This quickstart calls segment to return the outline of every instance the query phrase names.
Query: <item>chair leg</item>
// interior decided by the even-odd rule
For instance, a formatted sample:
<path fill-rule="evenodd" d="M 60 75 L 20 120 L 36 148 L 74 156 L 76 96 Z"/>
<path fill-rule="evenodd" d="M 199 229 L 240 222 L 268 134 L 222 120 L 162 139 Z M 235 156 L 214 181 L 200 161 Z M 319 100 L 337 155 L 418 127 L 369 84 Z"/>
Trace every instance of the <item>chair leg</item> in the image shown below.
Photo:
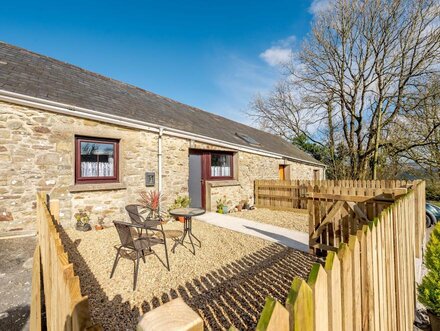
<path fill-rule="evenodd" d="M 165 249 L 165 252 L 167 264 L 167 268 L 169 272 L 170 270 L 169 259 L 168 254 L 166 240 L 165 234 L 166 233 L 162 232 Z"/>
<path fill-rule="evenodd" d="M 136 252 L 136 259 L 134 267 L 134 280 L 133 291 L 136 290 L 137 278 L 138 274 L 139 262 L 139 252 Z"/>
<path fill-rule="evenodd" d="M 117 252 L 113 266 L 110 277 L 111 278 L 113 277 L 114 273 L 115 270 L 119 260 L 120 250 L 122 248 L 118 248 L 117 251 Z"/>

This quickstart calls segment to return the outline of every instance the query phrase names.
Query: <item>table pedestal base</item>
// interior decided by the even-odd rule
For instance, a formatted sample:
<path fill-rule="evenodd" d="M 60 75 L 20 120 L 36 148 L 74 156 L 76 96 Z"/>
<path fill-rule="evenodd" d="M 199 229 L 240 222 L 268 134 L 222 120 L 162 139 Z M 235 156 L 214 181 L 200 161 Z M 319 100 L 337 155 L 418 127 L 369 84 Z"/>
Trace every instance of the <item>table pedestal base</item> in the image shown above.
<path fill-rule="evenodd" d="M 182 237 L 174 243 L 172 250 L 173 254 L 175 251 L 175 247 L 179 244 L 183 245 L 185 237 L 188 235 L 193 250 L 192 252 L 195 256 L 195 247 L 194 243 L 192 239 L 193 237 L 198 243 L 200 248 L 201 246 L 201 242 L 192 232 L 192 218 L 190 217 L 185 217 L 184 220 L 184 229 Z"/>

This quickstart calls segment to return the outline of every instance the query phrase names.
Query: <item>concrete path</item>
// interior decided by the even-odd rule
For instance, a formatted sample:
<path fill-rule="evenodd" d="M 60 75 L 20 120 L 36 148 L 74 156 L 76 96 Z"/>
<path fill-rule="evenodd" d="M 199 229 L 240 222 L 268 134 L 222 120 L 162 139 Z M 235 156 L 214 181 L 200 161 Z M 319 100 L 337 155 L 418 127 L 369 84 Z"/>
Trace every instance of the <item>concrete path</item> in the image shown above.
<path fill-rule="evenodd" d="M 306 252 L 308 252 L 308 234 L 301 232 L 280 227 L 231 216 L 212 212 L 207 212 L 206 214 L 195 217 L 195 219 L 217 226 L 258 237 L 269 241 L 276 242 L 283 245 Z"/>

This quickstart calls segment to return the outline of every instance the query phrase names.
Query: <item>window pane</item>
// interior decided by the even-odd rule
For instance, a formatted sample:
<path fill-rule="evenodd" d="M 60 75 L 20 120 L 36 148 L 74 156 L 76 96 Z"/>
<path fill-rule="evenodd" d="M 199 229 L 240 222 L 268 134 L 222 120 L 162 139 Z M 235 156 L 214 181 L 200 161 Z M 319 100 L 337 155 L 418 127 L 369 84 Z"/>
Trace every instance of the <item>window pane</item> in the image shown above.
<path fill-rule="evenodd" d="M 231 155 L 225 154 L 212 154 L 211 157 L 211 176 L 214 177 L 230 177 L 231 175 Z"/>
<path fill-rule="evenodd" d="M 81 148 L 81 177 L 114 177 L 114 145 L 110 143 L 102 143 L 84 142 L 80 142 Z"/>

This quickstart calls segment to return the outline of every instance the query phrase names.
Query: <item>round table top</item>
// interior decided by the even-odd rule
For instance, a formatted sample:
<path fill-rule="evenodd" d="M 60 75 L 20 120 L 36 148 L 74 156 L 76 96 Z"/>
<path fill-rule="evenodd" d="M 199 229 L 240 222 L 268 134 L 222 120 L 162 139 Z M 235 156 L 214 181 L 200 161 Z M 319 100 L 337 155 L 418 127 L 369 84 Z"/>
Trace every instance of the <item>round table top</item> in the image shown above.
<path fill-rule="evenodd" d="M 191 217 L 201 215 L 205 213 L 206 212 L 204 209 L 196 208 L 177 208 L 179 209 L 174 209 L 169 211 L 169 214 L 173 216 Z"/>

